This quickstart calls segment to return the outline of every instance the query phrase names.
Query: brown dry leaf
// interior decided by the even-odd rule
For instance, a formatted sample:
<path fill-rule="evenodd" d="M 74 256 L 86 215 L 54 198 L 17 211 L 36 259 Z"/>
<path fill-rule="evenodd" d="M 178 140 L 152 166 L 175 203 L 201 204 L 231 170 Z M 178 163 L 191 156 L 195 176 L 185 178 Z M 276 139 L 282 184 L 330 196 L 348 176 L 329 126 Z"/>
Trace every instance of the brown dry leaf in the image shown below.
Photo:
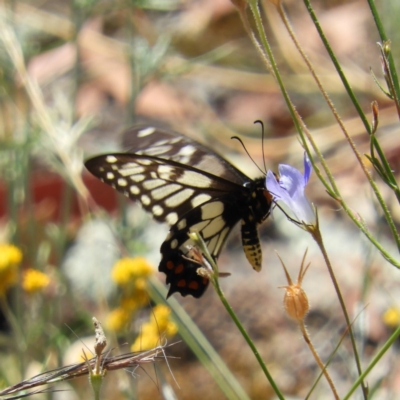
<path fill-rule="evenodd" d="M 153 81 L 143 89 L 137 99 L 136 104 L 135 111 L 137 114 L 149 116 L 156 118 L 175 120 L 176 119 L 189 119 L 196 108 L 190 99 L 179 93 L 166 83 L 162 82 Z"/>
<path fill-rule="evenodd" d="M 76 109 L 77 113 L 80 117 L 85 116 L 89 116 L 98 113 L 106 102 L 106 96 L 103 90 L 96 83 L 92 83 L 88 82 L 81 85 L 77 94 L 76 103 Z"/>
<path fill-rule="evenodd" d="M 44 52 L 32 58 L 27 66 L 28 72 L 40 85 L 44 85 L 49 82 L 52 82 L 72 68 L 76 61 L 76 46 L 72 43 L 67 43 L 56 48 L 46 52 Z"/>
<path fill-rule="evenodd" d="M 83 66 L 99 87 L 122 104 L 126 104 L 130 96 L 130 73 L 124 53 L 124 45 L 101 34 L 100 32 L 102 24 L 102 20 L 99 18 L 88 21 L 84 26 L 80 33 L 78 38 Z"/>

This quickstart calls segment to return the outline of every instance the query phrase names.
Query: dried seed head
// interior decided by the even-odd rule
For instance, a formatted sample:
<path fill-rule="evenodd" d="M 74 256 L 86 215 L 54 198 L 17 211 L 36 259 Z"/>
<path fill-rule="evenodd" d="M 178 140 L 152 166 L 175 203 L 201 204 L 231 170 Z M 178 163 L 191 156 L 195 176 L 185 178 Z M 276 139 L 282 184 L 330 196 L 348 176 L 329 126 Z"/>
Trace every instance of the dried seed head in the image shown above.
<path fill-rule="evenodd" d="M 310 264 L 309 263 L 305 269 L 304 267 L 304 263 L 307 252 L 306 249 L 302 262 L 298 277 L 298 280 L 296 284 L 293 283 L 289 274 L 282 260 L 278 255 L 284 269 L 288 283 L 288 286 L 283 286 L 286 290 L 284 298 L 284 307 L 289 317 L 294 319 L 299 322 L 303 320 L 309 310 L 309 304 L 307 296 L 305 292 L 301 287 L 302 281 L 307 270 Z"/>
<path fill-rule="evenodd" d="M 293 285 L 286 286 L 286 292 L 284 298 L 284 306 L 287 313 L 290 317 L 298 321 L 303 320 L 309 310 L 309 304 L 307 296 L 305 292 L 298 283 Z"/>

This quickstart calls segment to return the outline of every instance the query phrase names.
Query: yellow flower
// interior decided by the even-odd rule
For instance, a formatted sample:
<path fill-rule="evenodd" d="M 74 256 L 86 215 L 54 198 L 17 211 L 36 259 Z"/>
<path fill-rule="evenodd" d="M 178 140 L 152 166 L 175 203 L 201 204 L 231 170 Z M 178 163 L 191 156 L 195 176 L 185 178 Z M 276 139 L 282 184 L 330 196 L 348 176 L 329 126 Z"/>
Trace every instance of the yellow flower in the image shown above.
<path fill-rule="evenodd" d="M 115 282 L 119 285 L 123 286 L 128 284 L 135 279 L 148 277 L 150 275 L 154 272 L 153 268 L 151 266 L 147 261 L 147 260 L 141 257 L 135 258 L 123 258 L 116 262 L 112 271 L 112 277 Z"/>
<path fill-rule="evenodd" d="M 25 271 L 23 279 L 22 286 L 25 291 L 29 293 L 33 293 L 41 290 L 48 286 L 50 282 L 49 276 L 41 272 L 41 271 L 30 268 Z"/>
<path fill-rule="evenodd" d="M 389 307 L 383 315 L 383 319 L 384 323 L 390 327 L 398 327 L 400 324 L 400 311 L 398 308 L 394 307 Z"/>
<path fill-rule="evenodd" d="M 22 253 L 16 246 L 8 244 L 0 244 L 0 295 L 4 295 L 7 289 L 12 286 L 17 282 L 18 276 L 18 265 L 22 259 Z"/>
<path fill-rule="evenodd" d="M 153 309 L 151 315 L 150 320 L 142 325 L 140 335 L 136 339 L 134 343 L 131 347 L 131 351 L 148 350 L 158 346 L 162 341 L 163 336 L 167 338 L 174 336 L 177 332 L 177 325 L 172 321 L 170 319 L 171 310 L 165 305 L 156 305 Z"/>
<path fill-rule="evenodd" d="M 139 278 L 135 280 L 135 289 L 139 290 L 143 290 L 147 289 L 147 281 L 143 278 Z"/>
<path fill-rule="evenodd" d="M 131 312 L 125 308 L 120 307 L 114 310 L 109 314 L 107 319 L 106 324 L 108 328 L 109 329 L 113 331 L 118 332 L 124 329 L 130 320 L 131 318 Z"/>
<path fill-rule="evenodd" d="M 136 338 L 135 342 L 131 347 L 131 351 L 141 351 L 150 350 L 160 345 L 160 337 L 159 333 L 155 331 L 152 325 L 148 325 L 148 327 L 146 330 L 146 324 L 143 324 L 143 329 L 140 335 Z"/>

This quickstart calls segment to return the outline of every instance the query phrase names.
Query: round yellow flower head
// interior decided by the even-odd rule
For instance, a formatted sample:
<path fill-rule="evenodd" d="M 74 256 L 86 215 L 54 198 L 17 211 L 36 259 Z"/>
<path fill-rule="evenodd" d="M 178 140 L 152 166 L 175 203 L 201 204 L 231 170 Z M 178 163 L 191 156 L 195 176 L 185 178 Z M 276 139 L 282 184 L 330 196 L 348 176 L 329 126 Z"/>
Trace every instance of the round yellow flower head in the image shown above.
<path fill-rule="evenodd" d="M 22 285 L 23 288 L 26 292 L 31 293 L 37 292 L 43 289 L 49 285 L 50 281 L 49 276 L 38 270 L 30 268 L 30 269 L 26 270 L 24 274 Z"/>
<path fill-rule="evenodd" d="M 117 284 L 122 286 L 127 285 L 134 279 L 149 277 L 154 271 L 150 264 L 147 261 L 147 260 L 141 257 L 136 258 L 123 258 L 117 261 L 113 268 L 112 273 L 112 278 Z"/>
<path fill-rule="evenodd" d="M 16 284 L 18 277 L 18 265 L 22 259 L 22 253 L 19 248 L 13 245 L 7 244 L 0 244 L 0 296 L 4 295 L 8 288 Z"/>
<path fill-rule="evenodd" d="M 117 332 L 118 332 L 124 329 L 130 320 L 131 316 L 131 312 L 128 310 L 124 308 L 121 307 L 114 310 L 109 314 L 106 322 L 106 326 L 111 330 Z"/>

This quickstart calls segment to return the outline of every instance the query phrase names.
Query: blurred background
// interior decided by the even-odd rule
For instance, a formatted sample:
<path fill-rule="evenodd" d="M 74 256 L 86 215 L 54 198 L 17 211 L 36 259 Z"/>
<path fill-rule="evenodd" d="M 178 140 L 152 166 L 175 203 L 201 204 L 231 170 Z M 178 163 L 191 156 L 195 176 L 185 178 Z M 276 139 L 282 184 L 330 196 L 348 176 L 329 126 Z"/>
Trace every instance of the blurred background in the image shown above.
<path fill-rule="evenodd" d="M 91 315 L 105 323 L 120 294 L 110 275 L 114 263 L 124 255 L 143 256 L 157 269 L 160 248 L 169 228 L 155 223 L 138 205 L 133 204 L 88 174 L 82 163 L 90 156 L 120 150 L 123 130 L 137 123 L 148 123 L 173 129 L 211 146 L 251 178 L 261 174 L 232 135 L 240 136 L 252 158 L 263 168 L 263 153 L 267 168 L 278 173 L 278 164 L 285 162 L 303 171 L 303 150 L 277 83 L 264 66 L 246 32 L 236 9 L 229 0 L 35 1 L 7 1 L 0 3 L 0 85 L 0 241 L 17 245 L 23 255 L 19 277 L 22 281 L 24 270 L 35 267 L 51 278 L 49 286 L 32 296 L 17 285 L 3 293 L 24 339 L 24 347 L 12 339 L 14 330 L 3 304 L 0 340 L 0 376 L 3 387 L 43 371 L 63 365 L 75 340 L 92 334 Z M 286 317 L 282 302 L 286 278 L 275 251 L 279 253 L 295 281 L 306 248 L 311 265 L 302 283 L 312 307 L 306 321 L 310 334 L 324 362 L 344 335 L 346 326 L 322 256 L 309 235 L 291 223 L 278 209 L 260 229 L 264 257 L 263 270 L 258 274 L 251 269 L 243 253 L 239 230 L 234 231 L 219 259 L 220 270 L 233 274 L 222 280 L 223 291 L 254 341 L 278 385 L 288 398 L 304 398 L 320 372 L 295 323 Z M 363 365 L 367 364 L 400 321 L 398 291 L 399 271 L 381 257 L 328 194 L 313 174 L 306 194 L 318 209 L 323 238 L 352 319 Z M 264 0 L 262 10 L 266 32 L 291 99 L 313 135 L 328 164 L 347 203 L 393 256 L 398 253 L 368 184 L 350 148 L 287 33 L 273 5 Z M 326 0 L 313 2 L 318 18 L 369 121 L 372 101 L 377 100 L 380 110 L 378 136 L 394 172 L 399 168 L 398 120 L 394 104 L 379 88 L 375 79 L 384 87 L 378 34 L 367 1 Z M 221 399 L 225 397 L 213 378 L 183 341 L 168 349 L 170 371 L 164 361 L 133 373 L 122 371 L 111 373 L 106 377 L 104 397 L 150 399 L 163 398 L 162 383 L 168 381 L 178 399 Z M 274 394 L 247 346 L 211 287 L 201 299 L 175 297 L 214 347 L 251 399 L 273 399 Z M 325 50 L 302 2 L 287 0 L 283 3 L 296 33 L 361 154 L 369 152 L 369 138 Z M 395 344 L 367 378 L 376 398 L 396 399 L 400 394 L 400 367 Z M 345 393 L 357 375 L 351 348 L 346 337 L 331 363 L 330 372 L 340 394 Z M 391 44 L 395 62 L 399 64 L 399 30 L 400 4 L 396 0 L 376 2 Z M 124 332 L 105 331 L 115 352 L 123 352 L 122 343 L 132 343 L 145 317 L 139 311 Z M 46 396 L 59 399 L 87 398 L 89 391 L 86 377 L 61 387 L 67 391 Z M 396 197 L 376 178 L 397 226 L 400 216 Z M 310 398 L 333 398 L 323 378 Z M 262 152 L 260 126 L 253 121 L 262 120 L 265 126 L 265 146 Z M 78 362 L 83 344 L 78 340 L 76 353 L 69 362 Z"/>

